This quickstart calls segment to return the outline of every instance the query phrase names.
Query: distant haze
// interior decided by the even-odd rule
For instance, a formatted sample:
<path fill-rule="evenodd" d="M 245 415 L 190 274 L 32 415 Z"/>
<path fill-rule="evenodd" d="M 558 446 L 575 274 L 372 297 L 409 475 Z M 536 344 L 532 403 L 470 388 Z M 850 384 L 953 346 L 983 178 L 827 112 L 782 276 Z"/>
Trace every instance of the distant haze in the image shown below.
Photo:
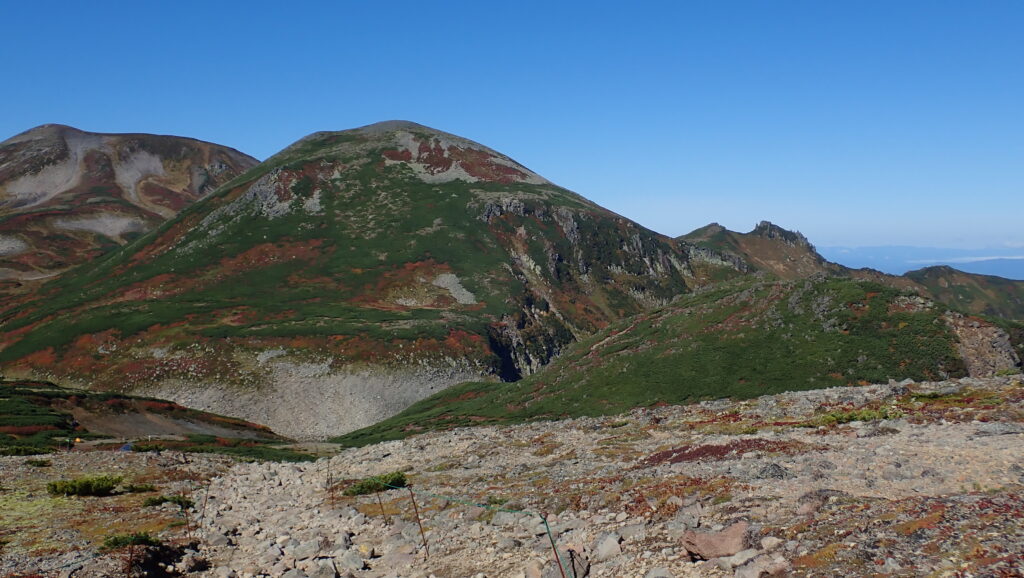
<path fill-rule="evenodd" d="M 1016 248 L 968 250 L 961 249 L 900 246 L 854 247 L 832 247 L 817 247 L 820 254 L 829 260 L 853 268 L 871 268 L 887 273 L 900 275 L 909 271 L 937 265 L 947 265 L 962 271 L 986 275 L 993 275 L 1010 279 L 1024 280 L 1024 248 Z"/>

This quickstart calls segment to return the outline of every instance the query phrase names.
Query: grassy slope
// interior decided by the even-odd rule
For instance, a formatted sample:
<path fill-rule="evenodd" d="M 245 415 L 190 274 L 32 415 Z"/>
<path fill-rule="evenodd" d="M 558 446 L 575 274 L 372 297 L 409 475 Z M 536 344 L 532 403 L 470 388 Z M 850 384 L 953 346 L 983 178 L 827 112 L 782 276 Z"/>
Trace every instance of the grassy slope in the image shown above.
<path fill-rule="evenodd" d="M 993 276 L 966 273 L 946 266 L 937 266 L 909 272 L 904 276 L 922 285 L 938 300 L 973 313 L 1015 320 L 1024 321 L 1024 281 L 1016 281 Z"/>
<path fill-rule="evenodd" d="M 929 267 L 900 276 L 889 275 L 869 269 L 853 270 L 824 259 L 798 234 L 764 223 L 749 233 L 737 233 L 713 223 L 682 236 L 678 239 L 717 251 L 737 255 L 750 265 L 785 279 L 803 278 L 816 273 L 882 282 L 898 289 L 917 290 L 946 305 L 968 313 L 1024 322 L 1024 282 L 1005 279 L 1000 277 L 967 273 L 947 266 Z"/>
<path fill-rule="evenodd" d="M 379 424 L 338 438 L 343 443 L 358 445 L 401 437 L 425 428 L 444 428 L 478 423 L 520 421 L 568 416 L 612 414 L 636 407 L 723 397 L 746 398 L 785 391 L 908 378 L 919 379 L 964 375 L 964 367 L 955 350 L 955 337 L 939 319 L 942 310 L 904 311 L 906 300 L 896 290 L 877 284 L 833 279 L 790 283 L 736 283 L 700 294 L 683 297 L 668 307 L 614 325 L 574 347 L 539 374 L 512 384 L 467 383 L 444 391 Z"/>

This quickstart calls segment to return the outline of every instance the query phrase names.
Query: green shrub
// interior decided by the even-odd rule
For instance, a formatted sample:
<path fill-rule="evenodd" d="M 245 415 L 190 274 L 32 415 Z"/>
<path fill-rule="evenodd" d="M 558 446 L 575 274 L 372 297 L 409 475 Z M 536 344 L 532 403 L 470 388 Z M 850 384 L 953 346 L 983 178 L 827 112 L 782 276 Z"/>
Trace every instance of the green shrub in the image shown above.
<path fill-rule="evenodd" d="M 178 505 L 180 509 L 185 510 L 194 506 L 194 501 L 184 496 L 178 495 L 172 496 L 160 495 L 162 496 L 149 497 L 144 501 L 143 506 L 146 507 L 158 506 L 167 503 L 172 503 Z"/>
<path fill-rule="evenodd" d="M 48 467 L 52 465 L 52 461 L 45 459 L 29 459 L 25 461 L 26 465 L 34 467 Z"/>
<path fill-rule="evenodd" d="M 864 409 L 847 411 L 845 412 L 834 412 L 824 415 L 819 419 L 819 423 L 823 425 L 843 424 L 858 421 L 864 422 L 888 419 L 897 419 L 904 416 L 902 412 L 894 408 L 869 409 Z"/>
<path fill-rule="evenodd" d="M 108 550 L 112 550 L 134 545 L 157 546 L 161 545 L 161 541 L 153 537 L 148 532 L 138 532 L 140 533 L 122 534 L 114 534 L 104 539 L 103 548 Z"/>
<path fill-rule="evenodd" d="M 52 453 L 52 449 L 44 447 L 37 447 L 21 445 L 13 445 L 0 447 L 0 455 L 5 456 L 19 456 L 38 455 Z"/>
<path fill-rule="evenodd" d="M 66 495 L 89 496 L 108 496 L 112 494 L 115 487 L 124 479 L 119 476 L 102 475 L 98 476 L 85 477 L 68 480 L 55 481 L 48 483 L 47 489 L 50 494 L 56 496 Z"/>
<path fill-rule="evenodd" d="M 156 487 L 152 484 L 144 483 L 146 484 L 128 484 L 123 488 L 126 493 L 141 493 L 155 491 Z"/>
<path fill-rule="evenodd" d="M 387 490 L 397 488 L 406 487 L 407 483 L 407 478 L 403 472 L 399 471 L 364 479 L 352 485 L 344 491 L 344 495 L 349 496 L 363 495 Z"/>

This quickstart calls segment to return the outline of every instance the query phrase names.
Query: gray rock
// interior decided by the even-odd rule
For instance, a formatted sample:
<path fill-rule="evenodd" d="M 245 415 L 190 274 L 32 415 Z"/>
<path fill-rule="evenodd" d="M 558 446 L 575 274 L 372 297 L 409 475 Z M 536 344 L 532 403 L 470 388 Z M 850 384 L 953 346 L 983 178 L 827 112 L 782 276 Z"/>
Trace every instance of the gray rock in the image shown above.
<path fill-rule="evenodd" d="M 724 569 L 731 569 L 745 564 L 754 558 L 758 555 L 758 550 L 754 549 L 745 549 L 731 556 L 720 558 L 720 565 L 723 565 Z"/>
<path fill-rule="evenodd" d="M 704 507 L 698 502 L 679 510 L 671 521 L 680 524 L 683 529 L 695 529 L 699 527 L 701 518 L 704 514 Z"/>
<path fill-rule="evenodd" d="M 761 578 L 766 572 L 766 571 L 761 564 L 751 563 L 736 569 L 734 574 L 734 578 Z"/>
<path fill-rule="evenodd" d="M 979 425 L 976 430 L 976 436 L 1014 435 L 1024 433 L 1024 428 L 1021 424 L 1001 422 L 992 422 Z"/>
<path fill-rule="evenodd" d="M 518 540 L 507 537 L 500 537 L 497 542 L 496 545 L 499 550 L 509 550 L 520 547 L 523 544 Z"/>
<path fill-rule="evenodd" d="M 647 527 L 643 524 L 633 524 L 622 527 L 618 531 L 624 540 L 626 539 L 643 540 L 647 535 Z"/>
<path fill-rule="evenodd" d="M 338 578 L 338 572 L 331 566 L 321 565 L 321 566 L 310 574 L 309 573 L 309 578 Z"/>
<path fill-rule="evenodd" d="M 362 557 L 358 551 L 354 549 L 350 549 L 345 552 L 340 559 L 337 559 L 336 562 L 340 568 L 350 570 L 362 570 L 365 566 L 365 564 Z"/>
<path fill-rule="evenodd" d="M 301 543 L 290 551 L 286 550 L 286 552 L 297 560 L 303 560 L 312 558 L 320 552 L 320 548 L 319 541 L 309 541 Z"/>
<path fill-rule="evenodd" d="M 775 463 L 770 463 L 761 469 L 755 477 L 759 479 L 784 479 L 793 477 L 793 475 L 785 468 Z"/>
<path fill-rule="evenodd" d="M 285 572 L 282 576 L 282 578 L 309 578 L 308 574 L 307 574 L 301 570 L 295 568 Z"/>
<path fill-rule="evenodd" d="M 644 578 L 675 578 L 673 573 L 669 569 L 662 567 L 658 567 L 650 570 L 644 575 Z"/>
<path fill-rule="evenodd" d="M 401 535 L 403 538 L 411 542 L 421 542 L 422 538 L 418 524 L 409 524 L 402 530 Z"/>
<path fill-rule="evenodd" d="M 619 534 L 613 532 L 601 535 L 595 542 L 592 550 L 594 554 L 594 559 L 599 562 L 608 560 L 617 556 L 622 553 L 620 545 L 622 539 Z"/>
<path fill-rule="evenodd" d="M 508 512 L 498 512 L 492 517 L 491 523 L 496 526 L 504 527 L 513 526 L 518 522 L 520 517 L 519 514 Z"/>

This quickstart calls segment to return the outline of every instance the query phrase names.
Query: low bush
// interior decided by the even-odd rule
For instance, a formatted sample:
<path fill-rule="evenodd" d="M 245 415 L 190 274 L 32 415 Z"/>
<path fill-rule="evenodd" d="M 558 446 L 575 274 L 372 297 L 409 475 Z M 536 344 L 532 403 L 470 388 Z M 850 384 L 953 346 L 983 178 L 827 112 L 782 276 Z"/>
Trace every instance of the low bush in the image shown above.
<path fill-rule="evenodd" d="M 147 532 L 138 532 L 140 533 L 122 534 L 114 534 L 104 539 L 103 548 L 108 550 L 112 550 L 134 545 L 155 546 L 160 546 L 162 542 L 158 539 L 153 537 Z"/>
<path fill-rule="evenodd" d="M 344 491 L 344 495 L 349 496 L 363 495 L 398 488 L 406 487 L 407 483 L 407 478 L 403 472 L 398 471 L 364 479 L 350 486 Z"/>
<path fill-rule="evenodd" d="M 124 479 L 119 476 L 101 475 L 65 480 L 55 481 L 48 483 L 47 489 L 50 494 L 56 496 L 66 495 L 87 496 L 108 496 L 112 494 L 116 486 Z"/>
<path fill-rule="evenodd" d="M 38 455 L 52 453 L 52 449 L 44 447 L 39 447 L 20 445 L 12 445 L 0 447 L 0 455 L 5 456 L 19 456 Z"/>
<path fill-rule="evenodd" d="M 847 411 L 843 412 L 833 412 L 822 416 L 819 420 L 820 424 L 824 425 L 843 424 L 858 421 L 864 422 L 891 419 L 897 419 L 905 416 L 902 412 L 893 408 L 869 409 L 864 409 Z"/>
<path fill-rule="evenodd" d="M 141 493 L 155 491 L 156 487 L 152 484 L 145 483 L 143 484 L 129 484 L 124 486 L 123 490 L 127 493 Z"/>
<path fill-rule="evenodd" d="M 29 459 L 25 461 L 26 465 L 34 467 L 48 467 L 52 465 L 52 461 L 45 459 Z"/>

